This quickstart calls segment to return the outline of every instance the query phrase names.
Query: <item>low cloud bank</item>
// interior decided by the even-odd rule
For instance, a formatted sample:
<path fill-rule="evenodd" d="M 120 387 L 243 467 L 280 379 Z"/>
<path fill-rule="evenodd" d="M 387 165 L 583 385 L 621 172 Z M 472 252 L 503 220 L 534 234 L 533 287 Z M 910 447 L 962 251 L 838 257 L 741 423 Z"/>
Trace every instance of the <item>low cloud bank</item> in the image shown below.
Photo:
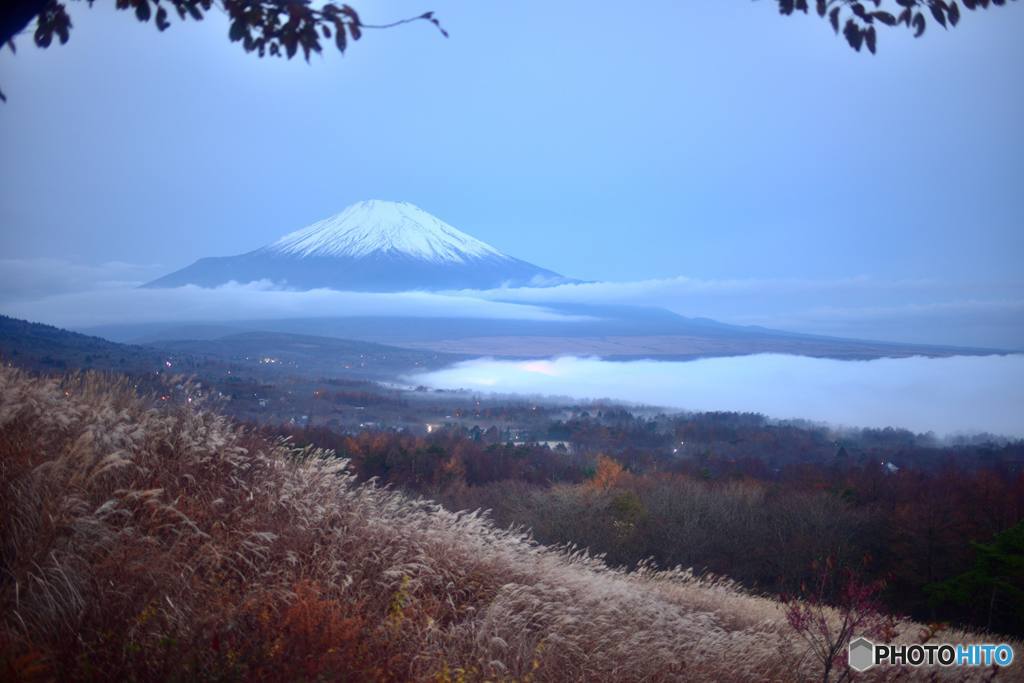
<path fill-rule="evenodd" d="M 213 289 L 190 287 L 162 290 L 139 290 L 134 287 L 163 273 L 159 266 L 124 263 L 83 264 L 61 259 L 0 259 L 0 313 L 71 327 L 142 322 L 227 322 L 243 319 L 363 315 L 553 320 L 580 319 L 547 309 L 556 304 L 630 304 L 663 307 L 687 317 L 705 317 L 729 323 L 864 339 L 1024 350 L 1024 281 L 962 282 L 931 279 L 888 279 L 866 276 L 825 279 L 774 278 L 704 279 L 676 277 L 627 282 L 595 282 L 536 287 L 382 294 L 320 290 L 301 292 L 275 290 L 268 283 L 225 286 Z"/>
<path fill-rule="evenodd" d="M 586 319 L 582 316 L 562 315 L 539 306 L 425 292 L 371 293 L 328 290 L 292 291 L 273 289 L 269 283 L 229 284 L 215 288 L 202 288 L 195 286 L 161 289 L 115 288 L 54 295 L 27 301 L 0 302 L 0 312 L 14 317 L 66 327 L 78 328 L 110 324 L 184 322 L 228 322 L 241 320 L 365 316 L 455 317 L 469 318 L 568 321 Z"/>
<path fill-rule="evenodd" d="M 688 317 L 705 317 L 733 324 L 754 325 L 799 332 L 913 343 L 992 347 L 1013 350 L 1024 350 L 1024 281 L 969 282 L 929 279 L 889 279 L 865 276 L 822 279 L 775 278 L 699 279 L 684 276 L 628 282 L 595 282 L 567 284 L 544 288 L 504 288 L 459 294 L 520 303 L 636 304 L 663 307 Z"/>
<path fill-rule="evenodd" d="M 571 357 L 529 362 L 478 360 L 464 362 L 442 370 L 412 377 L 410 381 L 435 388 L 462 389 L 491 392 L 569 396 L 582 399 L 602 398 L 691 410 L 755 412 L 782 419 L 806 419 L 853 427 L 897 427 L 944 436 L 960 433 L 986 433 L 1024 438 L 1024 355 L 972 357 L 882 359 L 867 361 L 845 361 L 773 354 L 749 356 L 707 359 L 685 362 L 634 361 L 616 362 Z"/>
<path fill-rule="evenodd" d="M 165 269 L 158 265 L 136 264 L 117 261 L 111 261 L 99 264 L 86 264 L 58 258 L 28 258 L 18 259 L 0 258 L 0 302 L 25 301 L 58 294 L 137 286 L 156 277 Z"/>

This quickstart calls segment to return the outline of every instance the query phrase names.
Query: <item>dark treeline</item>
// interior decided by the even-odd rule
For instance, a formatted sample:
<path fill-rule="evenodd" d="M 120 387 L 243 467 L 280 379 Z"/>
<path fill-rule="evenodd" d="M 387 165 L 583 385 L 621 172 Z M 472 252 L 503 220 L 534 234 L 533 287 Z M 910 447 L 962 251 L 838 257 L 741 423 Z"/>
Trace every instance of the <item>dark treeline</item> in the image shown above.
<path fill-rule="evenodd" d="M 894 429 L 834 432 L 821 427 L 773 423 L 759 416 L 717 413 L 643 418 L 617 408 L 550 422 L 534 436 L 568 442 L 569 447 L 507 443 L 498 429 L 450 427 L 422 437 L 393 430 L 344 435 L 323 427 L 262 428 L 287 434 L 297 443 L 328 447 L 347 459 L 358 476 L 432 498 L 453 509 L 488 509 L 499 524 L 528 527 L 539 542 L 580 545 L 605 555 L 611 564 L 630 566 L 649 558 L 662 567 L 680 565 L 732 577 L 754 590 L 776 595 L 792 594 L 815 577 L 814 565 L 828 558 L 868 579 L 885 581 L 884 599 L 889 610 L 929 622 L 944 621 L 1016 635 L 1024 631 L 1024 443 L 974 440 L 952 444 Z"/>

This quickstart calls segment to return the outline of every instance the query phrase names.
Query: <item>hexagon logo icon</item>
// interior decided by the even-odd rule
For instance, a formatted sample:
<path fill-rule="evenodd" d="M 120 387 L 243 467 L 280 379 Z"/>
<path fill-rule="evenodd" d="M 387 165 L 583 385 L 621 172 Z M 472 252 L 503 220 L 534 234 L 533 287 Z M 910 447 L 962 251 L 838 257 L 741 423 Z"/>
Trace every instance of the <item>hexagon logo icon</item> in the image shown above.
<path fill-rule="evenodd" d="M 873 656 L 874 644 L 864 637 L 858 637 L 850 642 L 848 646 L 848 662 L 850 667 L 859 673 L 867 670 L 874 666 Z"/>

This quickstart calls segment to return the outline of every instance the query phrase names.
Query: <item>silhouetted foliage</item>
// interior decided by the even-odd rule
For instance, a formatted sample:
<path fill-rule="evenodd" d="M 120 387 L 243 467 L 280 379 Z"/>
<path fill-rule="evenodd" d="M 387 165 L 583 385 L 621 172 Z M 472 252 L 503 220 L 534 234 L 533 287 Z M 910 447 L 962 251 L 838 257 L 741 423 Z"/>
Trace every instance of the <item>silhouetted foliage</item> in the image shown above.
<path fill-rule="evenodd" d="M 927 15 L 945 29 L 957 26 L 961 17 L 960 3 L 966 10 L 987 9 L 990 5 L 1003 6 L 1008 0 L 944 0 L 814 0 L 815 11 L 819 17 L 827 18 L 836 34 L 842 33 L 851 48 L 859 52 L 865 46 L 873 55 L 877 50 L 878 27 L 902 27 L 913 32 L 915 38 L 922 36 L 929 20 Z M 811 0 L 777 0 L 781 14 L 790 15 L 796 12 L 810 13 Z"/>
<path fill-rule="evenodd" d="M 415 21 L 426 21 L 433 24 L 447 38 L 447 33 L 432 11 L 383 25 L 365 24 L 354 8 L 346 4 L 327 3 L 316 9 L 308 0 L 221 0 L 215 4 L 226 12 L 230 20 L 229 40 L 241 43 L 245 51 L 264 55 L 293 57 L 301 50 L 307 62 L 311 53 L 322 51 L 322 41 L 333 41 L 339 51 L 344 52 L 350 40 L 360 40 L 364 29 L 387 28 Z M 905 27 L 919 37 L 924 33 L 930 17 L 944 28 L 957 27 L 961 17 L 960 3 L 966 10 L 987 9 L 990 5 L 1003 6 L 1008 0 L 934 0 L 814 0 L 815 12 L 822 18 L 827 18 L 836 33 L 842 32 L 850 46 L 859 52 L 863 46 L 875 54 L 877 43 L 877 27 Z M 64 2 L 57 0 L 8 0 L 0 5 L 0 45 L 7 44 L 14 50 L 13 38 L 35 20 L 34 41 L 40 48 L 50 47 L 55 36 L 62 45 L 68 41 L 72 24 Z M 162 32 L 171 26 L 171 11 L 181 20 L 201 20 L 215 5 L 214 0 L 115 0 L 117 9 L 131 11 L 140 22 L 152 22 Z M 811 0 L 777 0 L 781 14 L 810 13 Z M 91 7 L 95 0 L 84 0 Z"/>
<path fill-rule="evenodd" d="M 223 9 L 230 21 L 229 40 L 240 43 L 246 52 L 256 52 L 260 57 L 269 56 L 293 58 L 300 50 L 307 62 L 312 52 L 321 53 L 323 42 L 332 41 L 340 52 L 344 53 L 350 41 L 359 40 L 365 29 L 388 28 L 416 21 L 425 21 L 434 25 L 445 37 L 449 35 L 431 11 L 412 17 L 381 25 L 364 23 L 355 9 L 347 4 L 325 3 L 317 9 L 306 0 L 211 0 L 116 0 L 116 9 L 131 11 L 139 22 L 152 22 L 160 32 L 171 26 L 172 11 L 181 20 L 201 20 L 215 7 Z M 72 23 L 65 3 L 57 0 L 9 0 L 0 4 L 0 46 L 7 44 L 14 51 L 14 38 L 35 19 L 34 43 L 41 48 L 48 48 L 56 37 L 62 45 L 69 40 Z M 95 0 L 85 0 L 91 8 Z"/>
<path fill-rule="evenodd" d="M 346 4 L 328 3 L 317 9 L 307 0 L 221 0 L 215 4 L 226 12 L 230 20 L 229 40 L 240 43 L 245 50 L 260 55 L 293 57 L 301 50 L 307 62 L 312 52 L 322 53 L 323 41 L 333 41 L 339 51 L 344 52 L 350 40 L 360 40 L 364 29 L 387 28 L 416 21 L 426 21 L 434 25 L 447 38 L 447 33 L 432 11 L 383 25 L 365 24 L 355 9 Z M 918 38 L 924 33 L 930 16 L 945 29 L 957 26 L 961 17 L 960 3 L 967 11 L 1005 5 L 1007 0 L 931 0 L 814 0 L 815 10 L 820 17 L 826 17 L 837 34 L 841 31 L 850 46 L 859 52 L 865 46 L 873 55 L 877 50 L 878 27 L 906 27 Z M 34 42 L 41 48 L 50 47 L 55 36 L 62 45 L 69 40 L 72 24 L 64 2 L 57 0 L 7 0 L 0 4 L 0 46 L 7 45 L 15 51 L 13 39 L 35 19 Z M 201 20 L 215 5 L 214 0 L 115 0 L 118 10 L 131 10 L 140 22 L 152 21 L 159 31 L 165 31 L 171 24 L 169 8 L 182 20 Z M 781 14 L 809 13 L 811 0 L 777 0 Z M 95 0 L 84 0 L 91 7 Z M 1 90 L 0 101 L 7 101 Z"/>

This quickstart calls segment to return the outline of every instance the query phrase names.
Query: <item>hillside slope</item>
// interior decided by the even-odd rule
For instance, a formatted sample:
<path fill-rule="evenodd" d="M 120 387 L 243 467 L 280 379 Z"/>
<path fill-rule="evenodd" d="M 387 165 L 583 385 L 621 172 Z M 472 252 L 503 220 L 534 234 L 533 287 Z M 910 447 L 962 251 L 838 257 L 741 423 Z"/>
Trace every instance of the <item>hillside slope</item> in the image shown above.
<path fill-rule="evenodd" d="M 0 358 L 34 371 L 48 372 L 83 369 L 146 373 L 160 369 L 166 359 L 159 351 L 141 346 L 112 342 L 102 338 L 73 332 L 52 326 L 0 315 Z"/>
<path fill-rule="evenodd" d="M 0 367 L 0 671 L 7 679 L 109 680 L 510 680 L 529 681 L 606 680 L 790 680 L 817 675 L 776 602 L 743 594 L 726 582 L 699 581 L 686 571 L 622 573 L 582 554 L 541 547 L 516 532 L 498 530 L 478 514 L 452 514 L 435 505 L 353 482 L 340 460 L 245 433 L 214 412 L 195 407 L 202 399 L 158 410 L 117 381 L 95 375 L 41 381 L 10 367 Z M 920 625 L 900 625 L 909 638 Z M 944 633 L 938 638 L 964 639 L 966 634 Z"/>
<path fill-rule="evenodd" d="M 153 343 L 152 347 L 168 353 L 216 359 L 220 361 L 246 367 L 262 363 L 264 369 L 279 368 L 282 372 L 311 377 L 344 377 L 348 378 L 387 380 L 427 369 L 442 368 L 467 358 L 461 355 L 395 347 L 368 342 L 326 337 L 268 332 L 241 332 L 207 340 L 199 339 L 172 340 Z"/>
<path fill-rule="evenodd" d="M 200 375 L 207 380 L 229 371 L 265 379 L 284 376 L 323 377 L 343 377 L 354 380 L 392 379 L 406 374 L 444 367 L 467 358 L 460 355 L 382 345 L 370 342 L 269 332 L 232 332 L 210 339 L 184 338 L 139 345 L 116 342 L 55 327 L 0 315 L 0 360 L 34 372 L 51 373 L 80 370 L 93 370 L 152 376 L 165 372 Z"/>
<path fill-rule="evenodd" d="M 571 316 L 572 320 L 539 320 L 398 316 L 344 316 L 236 321 L 220 326 L 174 323 L 156 323 L 104 325 L 83 331 L 117 341 L 158 344 L 171 340 L 211 339 L 242 332 L 278 333 L 340 338 L 439 353 L 517 358 L 569 355 L 597 356 L 614 360 L 638 359 L 687 360 L 702 357 L 778 353 L 853 360 L 886 357 L 976 355 L 1006 353 L 1000 350 L 837 338 L 726 324 L 707 319 L 687 318 L 662 308 L 638 306 L 550 305 L 544 308 Z"/>

